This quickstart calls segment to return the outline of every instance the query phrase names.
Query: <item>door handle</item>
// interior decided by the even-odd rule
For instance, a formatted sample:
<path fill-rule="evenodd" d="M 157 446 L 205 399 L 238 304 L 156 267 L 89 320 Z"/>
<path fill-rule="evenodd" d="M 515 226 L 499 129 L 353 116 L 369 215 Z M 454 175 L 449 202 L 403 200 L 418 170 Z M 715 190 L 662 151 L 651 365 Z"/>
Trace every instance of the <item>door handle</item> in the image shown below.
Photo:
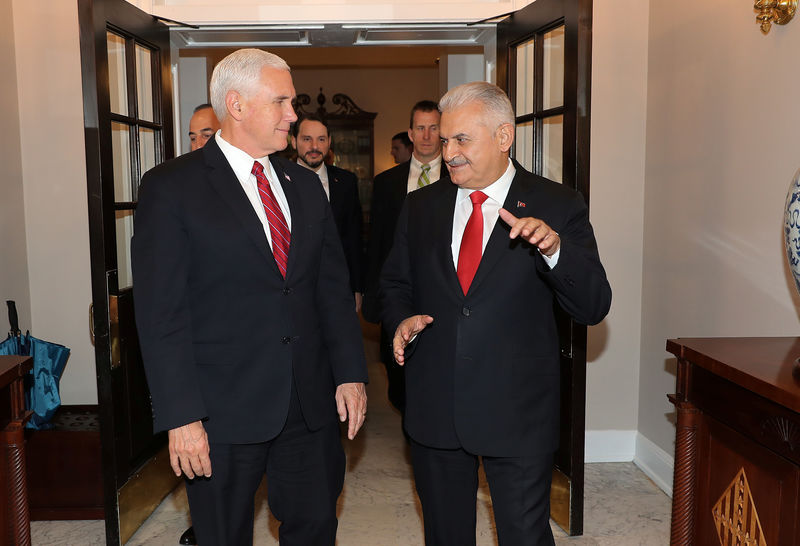
<path fill-rule="evenodd" d="M 110 327 L 109 332 L 110 337 L 111 359 L 111 369 L 115 369 L 121 365 L 121 347 L 118 302 L 118 295 L 108 295 L 109 307 L 109 323 Z"/>
<path fill-rule="evenodd" d="M 109 295 L 109 330 L 111 355 L 111 369 L 115 369 L 121 365 L 121 345 L 119 319 L 118 304 L 118 296 L 114 295 Z M 90 334 L 93 346 L 96 342 L 94 323 L 94 307 L 92 302 L 89 306 Z"/>
<path fill-rule="evenodd" d="M 93 308 L 93 301 L 89 306 L 89 318 L 90 320 L 89 327 L 91 342 L 94 346 L 95 342 L 94 317 Z"/>

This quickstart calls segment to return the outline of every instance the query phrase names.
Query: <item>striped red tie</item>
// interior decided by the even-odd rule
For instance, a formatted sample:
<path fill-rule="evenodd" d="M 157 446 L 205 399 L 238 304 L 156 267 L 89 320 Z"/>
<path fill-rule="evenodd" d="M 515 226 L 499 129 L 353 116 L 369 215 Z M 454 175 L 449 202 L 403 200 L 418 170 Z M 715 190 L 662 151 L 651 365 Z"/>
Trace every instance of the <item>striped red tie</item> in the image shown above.
<path fill-rule="evenodd" d="M 264 207 L 269 225 L 272 242 L 273 255 L 283 277 L 285 278 L 290 244 L 290 231 L 284 216 L 272 190 L 261 163 L 255 160 L 251 173 L 255 175 L 261 201 Z"/>

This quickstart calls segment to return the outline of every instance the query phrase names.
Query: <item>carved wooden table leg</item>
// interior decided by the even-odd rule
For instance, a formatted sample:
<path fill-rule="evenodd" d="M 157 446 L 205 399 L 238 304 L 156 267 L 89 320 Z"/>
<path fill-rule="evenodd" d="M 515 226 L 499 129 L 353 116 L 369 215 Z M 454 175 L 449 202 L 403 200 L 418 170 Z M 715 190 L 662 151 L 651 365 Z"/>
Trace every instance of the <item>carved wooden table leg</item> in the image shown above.
<path fill-rule="evenodd" d="M 26 485 L 26 472 L 24 452 L 23 448 L 24 442 L 24 426 L 19 423 L 10 423 L 2 433 L 5 446 L 7 466 L 9 510 L 8 519 L 10 523 L 9 534 L 10 544 L 17 546 L 31 546 L 31 541 L 29 519 L 29 509 Z"/>
<path fill-rule="evenodd" d="M 4 492 L 6 499 L 5 505 L 7 518 L 6 536 L 1 538 L 6 542 L 15 546 L 31 546 L 28 496 L 27 495 L 24 427 L 31 414 L 25 407 L 23 376 L 31 367 L 31 361 L 28 357 L 26 365 L 17 365 L 12 376 L 12 380 L 4 382 L 9 391 L 10 407 L 10 420 L 0 432 L 0 440 L 4 454 L 5 468 L 1 469 L 6 475 L 7 490 Z"/>
<path fill-rule="evenodd" d="M 676 448 L 673 491 L 673 502 L 670 546 L 691 546 L 694 534 L 694 515 L 693 511 L 696 481 L 697 432 L 699 417 L 699 410 L 688 402 L 678 400 L 675 395 L 670 395 L 669 399 L 676 406 L 677 414 Z"/>

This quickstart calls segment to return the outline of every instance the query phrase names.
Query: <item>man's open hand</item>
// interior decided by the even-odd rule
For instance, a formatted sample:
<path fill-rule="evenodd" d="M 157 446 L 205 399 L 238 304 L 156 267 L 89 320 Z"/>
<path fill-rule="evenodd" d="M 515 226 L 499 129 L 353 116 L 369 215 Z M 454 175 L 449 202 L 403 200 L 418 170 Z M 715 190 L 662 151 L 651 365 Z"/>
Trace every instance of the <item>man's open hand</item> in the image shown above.
<path fill-rule="evenodd" d="M 402 321 L 396 331 L 393 340 L 393 354 L 396 362 L 400 365 L 404 365 L 405 357 L 404 349 L 410 343 L 413 338 L 435 320 L 429 315 L 414 315 Z"/>
<path fill-rule="evenodd" d="M 198 475 L 210 477 L 212 473 L 210 457 L 210 448 L 208 442 L 208 438 L 201 421 L 196 421 L 183 426 L 172 429 L 168 431 L 170 463 L 177 477 L 183 472 L 189 480 Z"/>
<path fill-rule="evenodd" d="M 343 383 L 338 386 L 336 390 L 335 397 L 337 407 L 337 411 L 341 422 L 349 418 L 348 427 L 348 439 L 354 439 L 364 422 L 367 408 L 367 397 L 364 383 Z"/>

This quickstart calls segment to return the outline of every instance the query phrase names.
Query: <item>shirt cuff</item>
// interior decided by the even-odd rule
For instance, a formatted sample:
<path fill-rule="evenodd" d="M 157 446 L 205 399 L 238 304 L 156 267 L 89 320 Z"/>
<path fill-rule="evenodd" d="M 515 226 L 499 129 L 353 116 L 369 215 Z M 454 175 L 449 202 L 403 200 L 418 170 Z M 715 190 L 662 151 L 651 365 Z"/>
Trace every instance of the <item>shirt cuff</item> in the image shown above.
<path fill-rule="evenodd" d="M 553 255 L 549 257 L 543 254 L 542 256 L 545 262 L 551 270 L 554 269 L 558 262 L 559 257 L 561 249 L 559 245 L 559 248 Z"/>

